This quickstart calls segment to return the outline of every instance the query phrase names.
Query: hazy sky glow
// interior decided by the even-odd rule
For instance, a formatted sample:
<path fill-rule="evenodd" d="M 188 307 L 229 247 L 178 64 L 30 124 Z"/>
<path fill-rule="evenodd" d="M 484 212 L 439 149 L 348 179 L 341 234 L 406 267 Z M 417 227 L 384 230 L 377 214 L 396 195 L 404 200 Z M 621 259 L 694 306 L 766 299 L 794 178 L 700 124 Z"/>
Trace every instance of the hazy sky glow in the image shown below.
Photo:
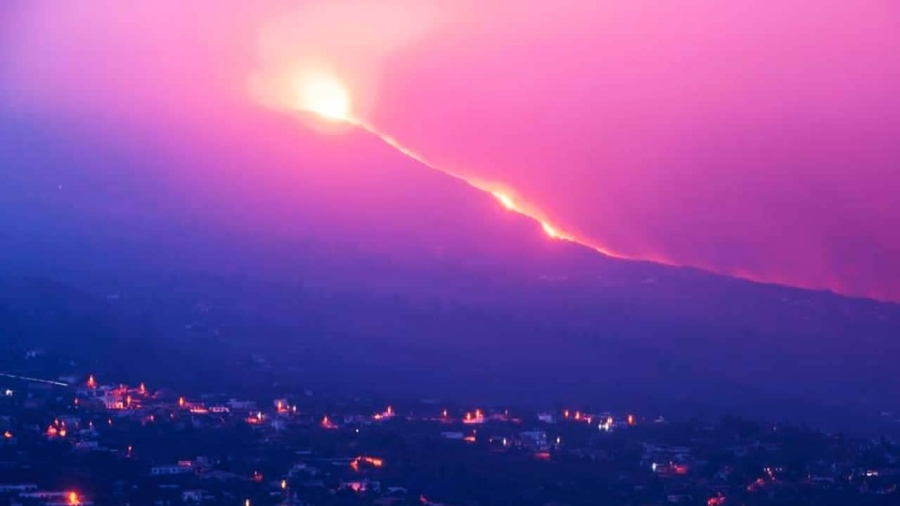
<path fill-rule="evenodd" d="M 297 80 L 309 72 L 327 73 L 343 81 L 352 95 L 353 113 L 440 166 L 509 193 L 521 205 L 566 231 L 623 256 L 659 260 L 788 284 L 900 300 L 900 60 L 900 6 L 895 0 L 728 0 L 573 0 L 543 1 L 465 0 L 193 1 L 6 1 L 0 11 L 0 112 L 60 116 L 101 115 L 137 121 L 202 124 L 220 119 L 232 105 L 291 109 L 297 105 Z"/>

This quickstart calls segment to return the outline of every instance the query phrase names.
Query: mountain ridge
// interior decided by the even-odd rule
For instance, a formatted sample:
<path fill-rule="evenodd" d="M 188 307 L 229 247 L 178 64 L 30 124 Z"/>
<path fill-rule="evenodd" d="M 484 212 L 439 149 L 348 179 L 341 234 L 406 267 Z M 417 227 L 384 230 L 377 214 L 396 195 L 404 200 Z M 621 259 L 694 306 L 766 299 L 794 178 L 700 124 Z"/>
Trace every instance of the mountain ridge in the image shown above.
<path fill-rule="evenodd" d="M 252 238 L 254 232 L 297 212 L 296 219 L 311 222 L 310 216 L 324 215 L 336 222 L 332 229 L 308 230 L 306 236 L 331 237 L 338 243 L 378 245 L 378 235 L 414 239 L 377 253 L 394 255 L 405 247 L 419 256 L 424 248 L 435 254 L 466 242 L 499 244 L 500 237 L 512 245 L 490 253 L 503 260 L 492 264 L 537 262 L 533 251 L 549 256 L 569 255 L 561 265 L 608 266 L 617 261 L 689 272 L 816 293 L 834 293 L 775 283 L 755 281 L 688 266 L 674 266 L 653 261 L 611 258 L 585 244 L 548 238 L 537 219 L 506 210 L 490 193 L 477 189 L 463 179 L 387 150 L 393 148 L 377 135 L 358 127 L 325 124 L 306 113 L 287 114 L 251 109 L 238 111 L 238 119 L 205 135 L 190 128 L 180 133 L 152 123 L 126 126 L 130 143 L 154 157 L 130 156 L 128 150 L 100 142 L 115 125 L 80 129 L 74 141 L 60 142 L 62 127 L 42 131 L 22 133 L 16 118 L 0 121 L 0 126 L 13 148 L 3 161 L 10 166 L 30 166 L 25 178 L 13 170 L 0 177 L 5 187 L 15 190 L 0 193 L 0 208 L 9 215 L 24 220 L 30 206 L 55 204 L 62 215 L 93 212 L 77 195 L 90 190 L 102 193 L 91 202 L 118 199 L 121 203 L 107 205 L 101 220 L 117 218 L 127 227 L 139 220 L 148 225 L 167 211 L 169 219 L 188 216 L 175 224 L 183 234 L 193 233 L 190 227 L 203 220 L 225 222 Z M 454 237 L 426 233 L 429 229 L 458 225 L 459 219 L 468 219 L 467 228 Z M 225 163 L 197 152 L 230 149 L 239 154 Z M 271 227 L 265 233 L 297 240 L 299 227 Z M 255 178 L 246 169 L 254 164 L 282 167 Z M 127 175 L 111 173 L 116 166 L 125 166 L 142 177 L 129 182 Z M 298 164 L 325 165 L 324 170 L 287 171 Z M 379 159 L 383 159 L 376 170 L 346 170 Z M 36 160 L 24 151 L 42 152 L 41 142 L 55 147 Z M 458 217 L 452 212 L 429 213 L 429 207 L 459 207 Z M 893 305 L 891 301 L 835 294 L 839 296 Z M 79 163 L 105 151 L 112 153 L 89 164 Z M 291 199 L 310 198 L 305 208 L 290 204 Z M 459 255 L 471 257 L 484 253 L 474 248 Z M 234 150 L 234 137 L 246 142 L 242 149 Z M 372 222 L 360 227 L 352 221 L 361 217 Z M 335 204 L 359 206 L 344 213 Z M 440 199 L 442 191 L 456 195 L 455 199 Z M 76 193 L 67 201 L 54 194 Z M 58 170 L 73 161 L 77 162 L 69 171 Z M 395 205 L 397 201 L 416 204 L 407 208 Z M 427 191 L 411 201 L 407 195 Z M 418 221 L 409 219 L 410 214 L 422 214 Z M 199 148 L 189 143 L 200 140 L 203 145 Z M 398 184 L 389 180 L 401 173 Z M 204 194 L 211 194 L 215 199 L 203 200 Z M 43 224 L 55 228 L 54 219 Z M 302 150 L 284 148 L 298 144 Z M 97 172 L 93 180 L 83 176 Z"/>

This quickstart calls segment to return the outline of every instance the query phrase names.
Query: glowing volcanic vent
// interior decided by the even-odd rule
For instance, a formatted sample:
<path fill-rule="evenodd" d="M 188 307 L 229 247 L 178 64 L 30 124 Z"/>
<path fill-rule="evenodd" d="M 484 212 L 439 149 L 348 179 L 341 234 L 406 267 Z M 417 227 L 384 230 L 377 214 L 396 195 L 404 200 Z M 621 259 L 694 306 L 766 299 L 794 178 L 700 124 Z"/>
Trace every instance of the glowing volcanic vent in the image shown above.
<path fill-rule="evenodd" d="M 327 119 L 339 121 L 350 121 L 351 104 L 350 93 L 344 84 L 336 78 L 325 74 L 312 74 L 305 77 L 301 80 L 299 94 L 299 108 L 316 114 Z"/>

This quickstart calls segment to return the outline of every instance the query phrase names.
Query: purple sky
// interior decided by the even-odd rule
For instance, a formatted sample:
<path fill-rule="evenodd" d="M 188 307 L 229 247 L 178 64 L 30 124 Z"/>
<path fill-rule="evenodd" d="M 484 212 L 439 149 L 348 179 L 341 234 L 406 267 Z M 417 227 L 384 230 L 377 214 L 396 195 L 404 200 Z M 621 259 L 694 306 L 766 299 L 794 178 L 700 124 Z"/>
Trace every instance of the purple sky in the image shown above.
<path fill-rule="evenodd" d="M 627 257 L 654 259 L 782 283 L 900 301 L 900 8 L 895 0 L 728 0 L 568 0 L 546 1 L 465 0 L 193 1 L 11 1 L 0 8 L 0 108 L 48 116 L 96 114 L 176 123 L 213 121 L 232 105 L 287 108 L 293 75 L 311 69 L 336 75 L 351 89 L 355 114 L 448 170 L 506 189 L 525 205 L 569 233 Z"/>

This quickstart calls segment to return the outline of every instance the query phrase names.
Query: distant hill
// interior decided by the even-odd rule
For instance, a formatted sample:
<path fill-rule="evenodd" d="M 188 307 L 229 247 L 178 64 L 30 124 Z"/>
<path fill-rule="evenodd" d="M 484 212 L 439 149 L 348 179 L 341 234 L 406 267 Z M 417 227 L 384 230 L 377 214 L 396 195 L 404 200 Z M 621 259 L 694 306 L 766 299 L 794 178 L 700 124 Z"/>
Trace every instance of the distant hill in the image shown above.
<path fill-rule="evenodd" d="M 8 239 L 0 254 L 0 269 L 63 280 L 102 299 L 106 291 L 126 294 L 127 331 L 96 318 L 83 335 L 101 336 L 95 344 L 113 356 L 126 356 L 134 342 L 162 346 L 157 363 L 195 369 L 171 357 L 175 348 L 189 361 L 223 348 L 224 362 L 256 350 L 308 381 L 343 388 L 405 391 L 411 395 L 464 395 L 537 402 L 559 400 L 696 411 L 718 410 L 777 418 L 782 414 L 820 419 L 871 420 L 884 411 L 899 411 L 900 379 L 893 370 L 900 351 L 900 306 L 751 282 L 688 269 L 612 259 L 573 244 L 548 240 L 535 222 L 503 210 L 492 197 L 401 156 L 365 131 L 322 133 L 307 118 L 241 110 L 214 129 L 175 132 L 161 125 L 56 124 L 50 129 L 36 127 L 25 119 L 0 121 L 0 132 L 14 149 L 0 152 L 1 165 L 20 169 L 0 173 L 0 213 L 8 217 Z M 69 317 L 16 332 L 24 343 L 37 335 L 61 346 L 71 342 Z M 219 309 L 202 317 L 203 327 L 221 332 L 213 341 L 209 332 L 184 330 L 199 316 L 192 309 L 201 300 Z M 76 301 L 62 298 L 55 308 L 79 307 Z M 6 317 L 30 310 L 28 305 L 9 308 Z M 37 296 L 13 302 L 53 302 Z M 7 299 L 21 289 L 6 287 Z"/>
<path fill-rule="evenodd" d="M 155 325 L 161 320 L 146 314 L 128 314 L 113 304 L 61 283 L 36 278 L 0 277 L 0 336 L 4 352 L 0 358 L 0 372 L 52 380 L 62 375 L 94 373 L 103 380 L 133 384 L 144 382 L 157 388 L 185 388 L 192 392 L 219 387 L 241 388 L 254 383 L 248 375 L 234 375 L 232 371 L 243 356 L 230 356 L 223 350 L 206 351 L 195 347 L 180 346 L 176 341 L 163 339 Z M 27 352 L 37 352 L 37 358 L 26 358 Z"/>

